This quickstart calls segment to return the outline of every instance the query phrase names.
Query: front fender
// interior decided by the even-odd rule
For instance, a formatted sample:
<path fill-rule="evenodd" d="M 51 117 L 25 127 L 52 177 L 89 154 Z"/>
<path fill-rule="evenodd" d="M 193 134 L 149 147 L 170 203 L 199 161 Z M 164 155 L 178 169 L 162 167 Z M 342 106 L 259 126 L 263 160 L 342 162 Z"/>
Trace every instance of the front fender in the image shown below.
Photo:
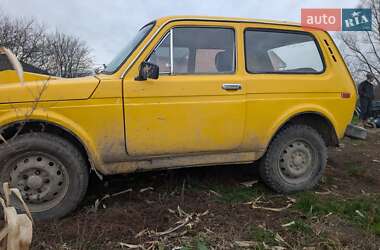
<path fill-rule="evenodd" d="M 101 158 L 97 152 L 95 143 L 90 136 L 84 129 L 71 119 L 51 110 L 46 109 L 41 107 L 35 108 L 27 107 L 19 108 L 21 107 L 14 108 L 6 110 L 0 110 L 0 128 L 3 128 L 15 123 L 27 121 L 38 121 L 53 124 L 65 130 L 70 133 L 78 139 L 82 144 L 86 150 L 90 159 L 90 161 L 94 166 L 98 166 L 101 162 Z"/>

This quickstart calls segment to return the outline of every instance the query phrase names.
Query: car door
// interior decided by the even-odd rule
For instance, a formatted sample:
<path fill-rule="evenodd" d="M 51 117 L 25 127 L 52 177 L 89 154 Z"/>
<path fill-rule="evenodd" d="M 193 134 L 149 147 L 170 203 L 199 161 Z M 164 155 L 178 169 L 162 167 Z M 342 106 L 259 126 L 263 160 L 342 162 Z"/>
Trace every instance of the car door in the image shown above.
<path fill-rule="evenodd" d="M 330 82 L 332 76 L 328 69 L 318 42 L 311 32 L 304 31 L 299 27 L 288 26 L 290 27 L 260 24 L 243 24 L 245 65 L 246 71 L 244 78 L 246 84 L 247 104 L 247 135 L 255 136 L 255 141 L 245 141 L 243 146 L 259 150 L 264 150 L 278 128 L 283 123 L 294 113 L 314 111 L 309 108 L 316 107 L 321 104 L 333 106 L 336 99 L 340 97 L 340 93 L 335 92 Z"/>
<path fill-rule="evenodd" d="M 124 82 L 124 95 L 126 135 L 126 143 L 128 154 L 133 156 L 148 155 L 166 155 L 236 150 L 242 142 L 245 116 L 245 89 L 237 73 L 236 33 L 234 25 L 218 27 L 198 26 L 184 26 L 172 27 L 160 33 L 161 38 L 150 55 L 140 61 L 144 60 L 157 64 L 160 68 L 159 79 L 155 80 L 138 81 L 133 79 Z"/>

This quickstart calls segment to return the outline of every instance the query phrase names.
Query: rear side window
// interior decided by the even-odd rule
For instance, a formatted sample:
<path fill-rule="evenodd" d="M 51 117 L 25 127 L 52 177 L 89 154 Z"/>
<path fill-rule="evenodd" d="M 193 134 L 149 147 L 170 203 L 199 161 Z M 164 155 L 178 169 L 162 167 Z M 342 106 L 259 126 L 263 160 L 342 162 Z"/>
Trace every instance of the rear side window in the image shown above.
<path fill-rule="evenodd" d="M 235 70 L 235 36 L 234 29 L 213 27 L 177 27 L 172 29 L 155 49 L 148 59 L 148 61 L 158 65 L 161 74 L 218 74 L 233 73 Z"/>
<path fill-rule="evenodd" d="M 314 74 L 324 72 L 324 65 L 319 48 L 313 36 L 306 32 L 254 29 L 249 29 L 245 31 L 245 52 L 246 68 L 249 73 L 281 73 Z"/>

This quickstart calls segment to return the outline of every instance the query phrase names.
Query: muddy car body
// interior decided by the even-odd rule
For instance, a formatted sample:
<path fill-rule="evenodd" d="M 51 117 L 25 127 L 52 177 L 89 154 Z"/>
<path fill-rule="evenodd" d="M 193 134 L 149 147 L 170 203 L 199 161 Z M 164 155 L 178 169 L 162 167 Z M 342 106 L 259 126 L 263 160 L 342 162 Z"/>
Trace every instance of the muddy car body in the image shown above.
<path fill-rule="evenodd" d="M 126 48 L 101 73 L 94 76 L 71 79 L 51 78 L 41 75 L 28 75 L 24 84 L 19 85 L 10 72 L 1 72 L 0 97 L 0 123 L 4 140 L 0 153 L 2 168 L 1 179 L 21 189 L 35 217 L 41 219 L 62 217 L 74 209 L 85 195 L 90 168 L 104 175 L 159 169 L 212 165 L 250 163 L 260 159 L 260 173 L 265 183 L 278 192 L 289 193 L 311 188 L 317 184 L 326 163 L 326 146 L 337 146 L 352 116 L 356 100 L 355 87 L 345 64 L 337 48 L 327 32 L 314 29 L 305 30 L 297 24 L 243 19 L 181 16 L 162 18 L 144 26 Z"/>

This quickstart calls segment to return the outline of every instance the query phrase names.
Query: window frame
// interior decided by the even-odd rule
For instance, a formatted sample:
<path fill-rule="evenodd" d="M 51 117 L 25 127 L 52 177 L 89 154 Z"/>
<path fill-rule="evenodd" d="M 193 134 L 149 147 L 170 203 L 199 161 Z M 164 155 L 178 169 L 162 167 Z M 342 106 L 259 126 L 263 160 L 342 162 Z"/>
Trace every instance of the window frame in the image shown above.
<path fill-rule="evenodd" d="M 306 31 L 294 30 L 279 29 L 273 28 L 255 28 L 249 27 L 244 29 L 243 40 L 244 38 L 244 59 L 245 69 L 246 73 L 251 74 L 273 74 L 278 75 L 276 74 L 282 75 L 280 74 L 289 75 L 320 75 L 325 73 L 327 68 L 324 55 L 320 45 L 318 41 L 315 36 L 311 33 Z M 286 33 L 297 34 L 306 35 L 312 38 L 316 46 L 323 66 L 323 70 L 322 71 L 314 72 L 283 72 L 279 71 L 257 72 L 253 72 L 249 71 L 247 61 L 247 44 L 246 33 L 250 31 L 270 32 L 275 33 Z"/>
<path fill-rule="evenodd" d="M 164 34 L 156 45 L 145 59 L 144 61 L 148 61 L 151 56 L 162 43 L 169 34 L 170 36 L 170 45 L 169 49 L 170 53 L 170 64 L 171 72 L 163 72 L 159 75 L 177 76 L 178 75 L 182 76 L 191 75 L 232 75 L 236 74 L 237 70 L 237 54 L 238 56 L 237 49 L 237 33 L 234 27 L 219 26 L 195 25 L 180 25 L 172 27 Z M 198 73 L 194 72 L 190 73 L 174 73 L 174 67 L 173 63 L 174 59 L 173 52 L 174 49 L 173 44 L 173 36 L 175 28 L 212 28 L 232 30 L 233 32 L 233 71 L 229 72 L 225 72 L 217 73 L 219 72 L 211 73 L 213 72 Z"/>

